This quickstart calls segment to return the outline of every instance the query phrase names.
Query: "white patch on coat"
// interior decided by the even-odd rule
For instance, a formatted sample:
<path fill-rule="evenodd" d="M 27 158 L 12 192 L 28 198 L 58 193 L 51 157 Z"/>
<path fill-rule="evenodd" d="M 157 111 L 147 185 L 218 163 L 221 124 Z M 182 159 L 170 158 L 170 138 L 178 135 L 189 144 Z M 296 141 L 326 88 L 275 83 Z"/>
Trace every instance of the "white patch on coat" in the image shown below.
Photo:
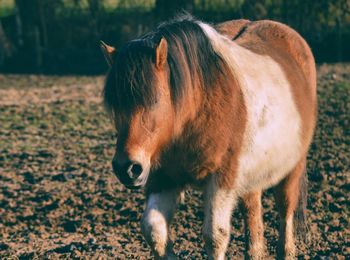
<path fill-rule="evenodd" d="M 215 175 L 212 175 L 205 188 L 204 205 L 204 211 L 205 215 L 204 222 L 203 232 L 206 243 L 207 251 L 209 259 L 225 259 L 225 254 L 228 244 L 230 236 L 230 228 L 231 218 L 232 212 L 237 200 L 237 196 L 234 190 L 221 189 L 218 185 L 216 180 Z"/>
<path fill-rule="evenodd" d="M 208 25 L 203 23 L 199 23 L 211 42 L 215 51 L 224 59 L 233 71 L 241 87 L 244 97 L 247 113 L 247 125 L 245 131 L 242 149 L 239 158 L 239 164 L 237 177 L 235 185 L 237 191 L 242 194 L 255 190 L 266 189 L 276 184 L 290 172 L 300 159 L 301 155 L 301 143 L 300 136 L 301 120 L 291 93 L 291 87 L 282 69 L 278 63 L 268 56 L 256 54 L 232 41 L 226 37 L 218 33 L 215 29 Z"/>
<path fill-rule="evenodd" d="M 175 190 L 151 194 L 148 199 L 145 212 L 142 218 L 142 231 L 147 242 L 158 255 L 164 255 L 168 254 L 167 250 L 167 246 L 169 241 L 169 225 L 174 213 L 176 206 L 180 199 L 180 191 L 176 190 Z"/>

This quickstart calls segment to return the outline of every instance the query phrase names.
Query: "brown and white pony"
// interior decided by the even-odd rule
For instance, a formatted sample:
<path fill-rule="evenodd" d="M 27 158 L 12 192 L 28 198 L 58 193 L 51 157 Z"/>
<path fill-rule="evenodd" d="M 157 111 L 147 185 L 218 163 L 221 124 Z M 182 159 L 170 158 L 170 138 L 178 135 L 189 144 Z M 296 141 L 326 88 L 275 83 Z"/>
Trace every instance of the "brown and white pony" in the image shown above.
<path fill-rule="evenodd" d="M 116 151 L 112 164 L 114 172 L 122 183 L 129 188 L 145 186 L 147 203 L 142 220 L 142 231 L 156 258 L 167 259 L 175 257 L 169 235 L 169 226 L 175 210 L 185 188 L 192 185 L 203 189 L 205 215 L 203 233 L 209 259 L 224 259 L 230 236 L 231 215 L 240 197 L 243 201 L 247 212 L 246 220 L 248 231 L 247 256 L 258 260 L 265 256 L 265 248 L 262 216 L 261 195 L 263 190 L 274 186 L 277 205 L 280 215 L 280 232 L 278 257 L 295 258 L 295 250 L 293 230 L 293 218 L 299 200 L 300 184 L 304 174 L 307 153 L 313 135 L 316 118 L 316 76 L 314 59 L 309 47 L 300 35 L 285 25 L 271 21 L 252 22 L 245 20 L 230 21 L 214 26 L 184 16 L 160 25 L 156 30 L 128 43 L 117 51 L 112 47 L 102 43 L 102 48 L 111 67 L 107 76 L 104 91 L 105 104 L 112 117 L 118 132 Z"/>

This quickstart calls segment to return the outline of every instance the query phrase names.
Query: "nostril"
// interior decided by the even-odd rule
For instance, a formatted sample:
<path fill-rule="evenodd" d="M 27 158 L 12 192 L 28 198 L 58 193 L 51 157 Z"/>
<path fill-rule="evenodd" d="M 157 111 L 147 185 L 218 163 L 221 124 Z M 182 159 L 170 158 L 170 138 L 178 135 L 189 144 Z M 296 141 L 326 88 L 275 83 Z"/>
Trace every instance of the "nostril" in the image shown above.
<path fill-rule="evenodd" d="M 141 174 L 143 170 L 143 169 L 141 165 L 142 164 L 136 163 L 132 163 L 129 167 L 128 169 L 128 173 L 130 177 L 134 179 L 138 178 Z"/>

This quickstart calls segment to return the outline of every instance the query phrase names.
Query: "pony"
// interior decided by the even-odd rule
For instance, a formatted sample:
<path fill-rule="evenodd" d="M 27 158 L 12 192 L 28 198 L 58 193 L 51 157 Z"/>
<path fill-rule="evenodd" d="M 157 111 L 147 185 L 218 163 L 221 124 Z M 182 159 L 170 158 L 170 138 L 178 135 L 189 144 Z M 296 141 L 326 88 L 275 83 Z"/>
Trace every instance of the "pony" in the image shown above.
<path fill-rule="evenodd" d="M 184 190 L 191 186 L 203 190 L 204 216 L 203 235 L 208 259 L 224 259 L 229 242 L 231 215 L 239 200 L 243 201 L 246 211 L 247 244 L 246 257 L 259 260 L 266 257 L 261 199 L 263 190 L 273 187 L 280 218 L 280 227 L 277 254 L 278 258 L 293 259 L 296 255 L 293 220 L 299 204 L 305 211 L 305 168 L 308 149 L 312 140 L 316 119 L 316 75 L 315 62 L 311 51 L 304 39 L 290 27 L 277 22 L 266 20 L 258 21 L 234 20 L 211 26 L 188 15 L 184 15 L 160 25 L 153 31 L 127 43 L 118 50 L 102 42 L 101 46 L 110 68 L 106 77 L 103 95 L 105 106 L 117 131 L 116 151 L 112 161 L 112 169 L 122 184 L 131 189 L 143 187 L 146 195 L 146 206 L 141 222 L 141 230 L 156 259 L 171 259 L 176 257 L 169 234 L 169 227 L 177 205 L 181 200 Z"/>

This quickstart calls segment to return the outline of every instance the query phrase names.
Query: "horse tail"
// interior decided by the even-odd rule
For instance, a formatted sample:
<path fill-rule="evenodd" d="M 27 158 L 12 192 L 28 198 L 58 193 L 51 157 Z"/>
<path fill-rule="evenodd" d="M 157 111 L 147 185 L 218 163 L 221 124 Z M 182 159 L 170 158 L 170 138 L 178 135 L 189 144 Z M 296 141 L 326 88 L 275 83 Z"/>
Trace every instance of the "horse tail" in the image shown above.
<path fill-rule="evenodd" d="M 297 207 L 295 213 L 295 229 L 297 236 L 298 240 L 302 241 L 306 243 L 309 239 L 308 235 L 309 233 L 307 219 L 307 205 L 308 185 L 307 186 L 308 182 L 306 171 L 306 164 L 304 167 L 304 172 L 301 177 L 300 179 L 299 190 L 299 199 Z"/>

